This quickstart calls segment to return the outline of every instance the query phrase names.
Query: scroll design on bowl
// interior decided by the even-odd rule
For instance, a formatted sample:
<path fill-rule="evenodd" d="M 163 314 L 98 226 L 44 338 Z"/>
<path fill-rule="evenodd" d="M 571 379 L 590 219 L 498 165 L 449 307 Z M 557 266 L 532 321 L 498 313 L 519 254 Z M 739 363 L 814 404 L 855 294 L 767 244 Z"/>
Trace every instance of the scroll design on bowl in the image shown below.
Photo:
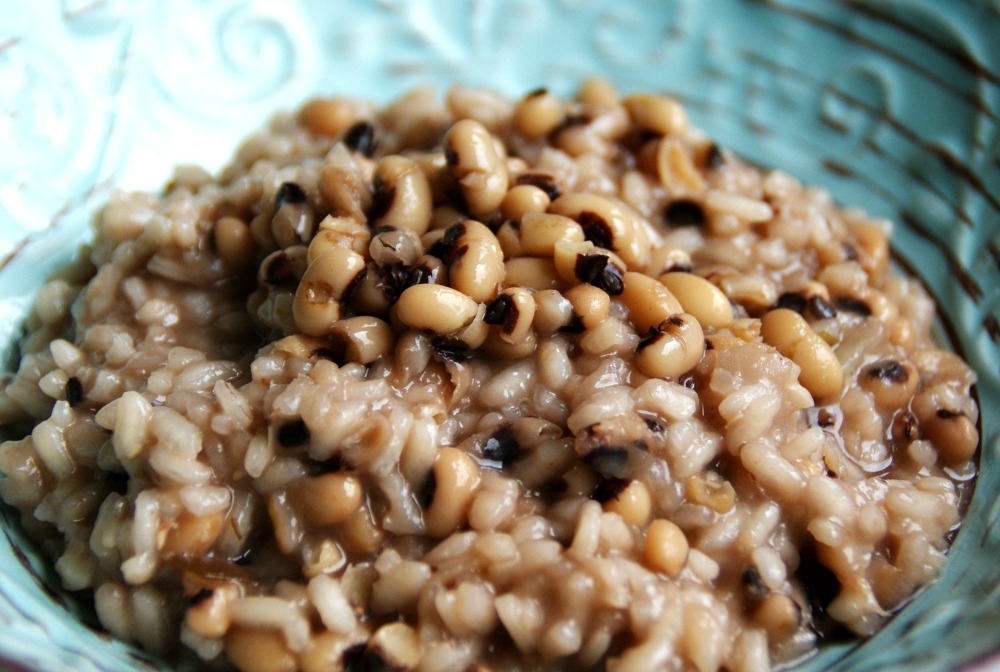
<path fill-rule="evenodd" d="M 269 98 L 271 107 L 280 107 L 279 95 L 290 87 L 300 68 L 307 72 L 313 42 L 304 30 L 300 16 L 277 5 L 258 2 L 245 3 L 227 2 L 206 3 L 189 0 L 158 5 L 146 27 L 149 40 L 136 44 L 141 54 L 138 62 L 147 69 L 162 100 L 186 113 L 209 118 L 229 118 L 240 113 L 239 105 L 259 104 Z M 164 51 L 170 51 L 172 59 L 159 58 Z"/>

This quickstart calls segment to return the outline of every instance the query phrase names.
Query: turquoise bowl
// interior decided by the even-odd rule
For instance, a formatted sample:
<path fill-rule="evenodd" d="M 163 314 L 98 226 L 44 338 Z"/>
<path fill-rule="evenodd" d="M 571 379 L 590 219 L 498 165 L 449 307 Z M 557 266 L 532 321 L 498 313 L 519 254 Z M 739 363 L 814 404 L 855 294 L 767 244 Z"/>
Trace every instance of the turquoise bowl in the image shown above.
<path fill-rule="evenodd" d="M 825 645 L 802 670 L 889 670 L 1000 669 L 1000 461 L 1000 53 L 998 0 L 873 0 L 531 0 L 452 2 L 389 0 L 208 1 L 66 0 L 33 3 L 0 0 L 0 258 L 0 343 L 12 344 L 36 288 L 86 237 L 88 216 L 115 187 L 158 189 L 178 161 L 218 168 L 245 133 L 262 124 L 273 110 L 291 108 L 313 93 L 343 93 L 388 101 L 414 85 L 431 82 L 443 90 L 452 82 L 492 87 L 514 96 L 541 85 L 568 95 L 585 75 L 604 74 L 625 90 L 666 90 L 685 102 L 694 121 L 728 147 L 762 165 L 781 167 L 805 181 L 829 188 L 838 200 L 898 222 L 894 246 L 898 264 L 919 274 L 943 308 L 942 332 L 978 371 L 982 422 L 981 476 L 941 580 L 921 593 L 876 636 L 866 641 Z M 47 672 L 157 670 L 157 661 L 96 631 L 85 597 L 63 593 L 49 564 L 26 538 L 9 509 L 0 507 L 0 668 Z"/>

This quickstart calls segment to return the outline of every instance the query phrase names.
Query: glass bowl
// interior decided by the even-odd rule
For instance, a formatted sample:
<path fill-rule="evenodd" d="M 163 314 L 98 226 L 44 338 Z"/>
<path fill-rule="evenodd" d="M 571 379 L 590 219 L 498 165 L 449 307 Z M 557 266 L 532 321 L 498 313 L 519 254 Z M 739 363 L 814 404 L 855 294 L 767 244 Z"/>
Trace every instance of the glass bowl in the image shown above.
<path fill-rule="evenodd" d="M 417 84 L 489 86 L 515 96 L 542 85 L 567 96 L 586 75 L 605 75 L 625 90 L 664 90 L 684 101 L 694 122 L 734 151 L 762 165 L 778 167 L 898 225 L 893 242 L 896 263 L 921 277 L 942 308 L 941 333 L 977 370 L 982 419 L 981 473 L 965 521 L 940 581 L 923 591 L 877 635 L 865 641 L 824 645 L 801 669 L 886 670 L 1000 669 L 1000 502 L 1000 148 L 1000 41 L 995 39 L 1000 2 L 751 0 L 509 0 L 444 3 L 427 0 L 355 0 L 348 2 L 69 0 L 35 3 L 0 0 L 0 226 L 0 343 L 12 344 L 36 288 L 86 240 L 88 218 L 114 187 L 157 189 L 169 178 L 174 163 L 197 163 L 216 170 L 241 138 L 277 110 L 292 108 L 311 95 L 341 93 L 388 101 Z M 3 506 L 0 553 L 0 667 L 48 672 L 67 669 L 112 671 L 156 669 L 159 662 L 96 631 L 86 599 L 62 591 L 50 565 L 24 536 L 12 511 Z"/>

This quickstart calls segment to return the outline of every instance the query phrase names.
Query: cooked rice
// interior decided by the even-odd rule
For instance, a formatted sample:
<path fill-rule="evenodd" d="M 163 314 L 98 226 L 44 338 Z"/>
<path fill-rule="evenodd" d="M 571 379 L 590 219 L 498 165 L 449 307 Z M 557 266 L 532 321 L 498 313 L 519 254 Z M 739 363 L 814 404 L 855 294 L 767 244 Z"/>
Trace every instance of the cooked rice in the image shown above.
<path fill-rule="evenodd" d="M 22 343 L 20 366 L 0 390 L 0 421 L 21 438 L 0 445 L 0 493 L 51 557 L 68 590 L 93 590 L 99 619 L 112 634 L 164 655 L 186 647 L 199 657 L 244 670 L 421 670 L 759 670 L 806 655 L 832 627 L 870 635 L 943 565 L 978 441 L 971 369 L 931 340 L 934 306 L 918 282 L 888 267 L 890 223 L 836 207 L 827 193 L 744 163 L 689 126 L 679 104 L 661 95 L 610 100 L 607 86 L 590 85 L 578 101 L 561 101 L 540 90 L 514 102 L 487 91 L 453 88 L 444 105 L 421 89 L 385 109 L 346 99 L 315 100 L 248 139 L 217 177 L 183 167 L 161 195 L 117 192 L 96 219 L 94 240 L 71 267 L 41 288 Z M 665 273 L 683 273 L 672 294 Z M 546 229 L 529 221 L 547 210 Z"/>

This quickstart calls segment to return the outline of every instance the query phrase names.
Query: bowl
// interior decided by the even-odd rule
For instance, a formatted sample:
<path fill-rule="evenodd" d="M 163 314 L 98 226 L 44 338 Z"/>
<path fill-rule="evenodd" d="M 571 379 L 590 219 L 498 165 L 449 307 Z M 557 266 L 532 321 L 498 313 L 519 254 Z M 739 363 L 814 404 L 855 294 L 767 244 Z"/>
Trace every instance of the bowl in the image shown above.
<path fill-rule="evenodd" d="M 840 201 L 896 221 L 894 252 L 897 265 L 920 276 L 941 307 L 940 334 L 977 369 L 981 423 L 981 474 L 943 574 L 869 640 L 824 644 L 818 654 L 799 664 L 803 670 L 1000 669 L 1000 499 L 1000 131 L 1000 44 L 995 39 L 1000 1 L 941 3 L 934 0 L 813 2 L 806 0 L 674 0 L 527 0 L 438 3 L 431 0 L 365 0 L 325 2 L 80 0 L 40 3 L 0 0 L 0 156 L 0 343 L 12 344 L 37 287 L 87 239 L 87 220 L 114 187 L 158 189 L 178 162 L 218 169 L 243 136 L 277 110 L 292 108 L 311 95 L 342 93 L 386 102 L 419 83 L 484 85 L 516 96 L 543 84 L 564 96 L 589 74 L 607 76 L 625 90 L 665 90 L 685 103 L 694 122 L 727 147 L 761 165 L 780 167 L 809 183 L 824 186 Z M 47 672 L 66 669 L 112 671 L 158 669 L 160 662 L 99 632 L 85 597 L 63 592 L 50 564 L 22 531 L 11 508 L 0 507 L 0 667 Z"/>

